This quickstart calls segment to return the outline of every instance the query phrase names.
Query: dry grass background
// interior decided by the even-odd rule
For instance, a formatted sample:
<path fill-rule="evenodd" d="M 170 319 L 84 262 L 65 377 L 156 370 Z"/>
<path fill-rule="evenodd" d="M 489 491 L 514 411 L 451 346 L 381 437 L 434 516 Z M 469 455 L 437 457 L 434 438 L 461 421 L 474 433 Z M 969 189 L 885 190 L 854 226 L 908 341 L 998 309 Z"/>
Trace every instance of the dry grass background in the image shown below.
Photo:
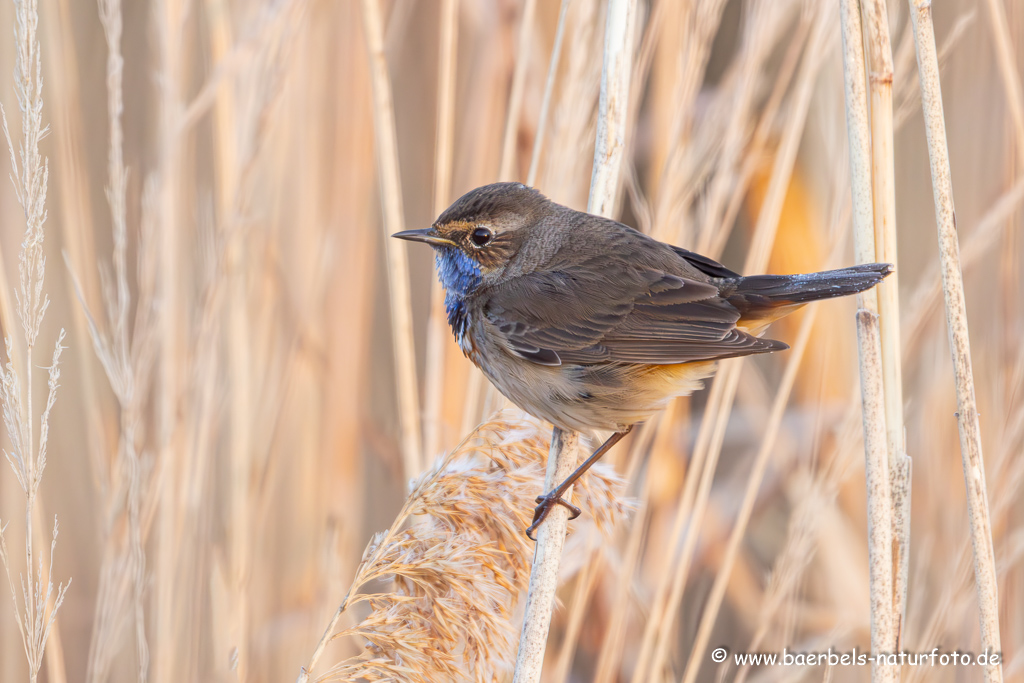
<path fill-rule="evenodd" d="M 0 183 L 1 321 L 23 389 L 33 369 L 36 430 L 48 390 L 41 360 L 66 328 L 57 399 L 49 416 L 48 464 L 33 508 L 35 561 L 50 565 L 49 519 L 61 524 L 52 560 L 53 589 L 73 578 L 48 641 L 42 681 L 292 680 L 308 662 L 344 595 L 353 597 L 312 675 L 357 675 L 353 655 L 402 681 L 506 678 L 529 550 L 516 533 L 540 488 L 547 430 L 506 411 L 471 436 L 472 427 L 502 405 L 438 326 L 427 250 L 408 251 L 408 285 L 401 291 L 401 254 L 381 236 L 394 225 L 423 226 L 461 192 L 502 177 L 527 179 L 538 135 L 535 184 L 555 200 L 583 208 L 590 178 L 605 3 L 569 0 L 547 121 L 539 121 L 561 2 L 539 1 L 523 35 L 520 0 L 269 1 L 159 0 L 149 2 L 39 0 L 44 155 L 48 160 L 45 291 L 50 300 L 33 363 L 14 306 L 27 221 L 11 183 Z M 727 422 L 722 388 L 679 401 L 610 455 L 627 489 L 599 486 L 567 542 L 545 681 L 718 680 L 708 650 L 866 649 L 870 635 L 864 474 L 853 301 L 822 303 L 773 329 L 794 350 L 743 364 Z M 621 216 L 645 231 L 740 266 L 766 257 L 769 272 L 810 271 L 853 261 L 838 3 L 807 0 L 642 1 Z M 934 10 L 996 554 L 1005 680 L 1024 680 L 1024 373 L 1022 260 L 1024 7 L 1013 0 L 938 2 Z M 906 650 L 979 651 L 979 631 L 950 356 L 942 309 L 931 187 L 907 4 L 891 1 L 896 196 L 907 452 L 914 461 L 909 598 L 902 639 Z M 393 94 L 397 175 L 379 185 L 366 10 L 380 6 L 381 51 Z M 26 496 L 14 469 L 0 470 L 0 508 L 14 583 L 24 571 Z M 15 5 L 0 2 L 0 92 L 16 147 L 24 125 L 15 94 Z M 29 673 L 13 604 L 0 601 L 0 682 L 27 680 Z M 866 668 L 728 669 L 724 680 L 865 680 Z M 979 669 L 906 668 L 904 680 L 980 680 Z M 752 471 L 758 495 L 738 544 L 729 544 Z M 434 657 L 400 651 L 418 638 L 445 644 Z M 404 290 L 412 297 L 409 327 L 389 308 Z M 418 497 L 407 500 L 410 478 L 422 471 Z M 637 509 L 620 520 L 626 495 Z"/>

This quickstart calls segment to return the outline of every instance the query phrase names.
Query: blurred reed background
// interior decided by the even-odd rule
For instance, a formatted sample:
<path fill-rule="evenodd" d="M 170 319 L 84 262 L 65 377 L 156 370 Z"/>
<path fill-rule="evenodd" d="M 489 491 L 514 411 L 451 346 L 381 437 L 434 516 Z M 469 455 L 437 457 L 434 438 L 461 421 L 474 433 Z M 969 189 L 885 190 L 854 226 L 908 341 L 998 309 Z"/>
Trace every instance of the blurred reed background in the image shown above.
<path fill-rule="evenodd" d="M 589 185 L 604 22 L 600 0 L 323 1 L 39 0 L 44 154 L 49 159 L 45 290 L 51 300 L 39 337 L 45 350 L 66 330 L 57 400 L 49 417 L 48 463 L 35 507 L 36 559 L 49 558 L 49 519 L 61 524 L 52 563 L 53 585 L 73 579 L 49 639 L 41 681 L 293 681 L 349 589 L 368 541 L 395 521 L 415 477 L 503 404 L 462 357 L 439 317 L 428 250 L 410 248 L 405 285 L 400 245 L 382 237 L 396 225 L 425 226 L 458 194 L 497 179 L 529 180 L 556 201 L 583 209 Z M 708 651 L 868 649 L 869 629 L 865 490 L 853 300 L 819 304 L 777 325 L 771 336 L 793 343 L 809 333 L 776 438 L 770 436 L 770 410 L 794 351 L 746 362 L 728 427 L 709 442 L 696 439 L 701 422 L 717 413 L 704 392 L 678 402 L 610 455 L 637 507 L 626 520 L 599 530 L 593 511 L 623 509 L 613 486 L 571 528 L 544 680 L 616 682 L 719 680 Z M 775 233 L 768 272 L 804 272 L 853 263 L 838 2 L 811 0 L 652 0 L 641 2 L 621 219 L 647 232 L 741 268 L 757 225 Z M 1024 6 L 1014 0 L 956 1 L 934 7 L 998 572 L 1005 678 L 1024 681 L 1024 457 L 1024 357 L 1021 284 L 1024 129 L 1019 73 L 1024 72 Z M 981 650 L 952 372 L 942 307 L 932 194 L 907 4 L 889 2 L 894 63 L 895 159 L 907 451 L 914 461 L 909 600 L 902 638 L 905 650 Z M 26 220 L 11 183 L 0 183 L 4 326 L 24 386 L 24 333 L 12 314 Z M 373 107 L 368 10 L 379 10 L 381 48 L 393 98 L 398 174 L 381 187 L 376 150 L 389 119 Z M 0 469 L 0 506 L 14 587 L 24 571 L 26 500 L 12 469 Z M 17 148 L 23 119 L 15 97 L 16 6 L 0 2 L 0 94 Z M 12 602 L 0 600 L 0 682 L 27 680 L 29 673 Z M 867 668 L 728 668 L 724 680 L 865 680 Z M 520 434 L 539 462 L 549 430 L 505 412 L 474 440 L 486 453 L 496 435 Z M 762 447 L 771 454 L 737 553 L 727 552 L 754 459 Z M 514 604 L 524 578 L 516 574 L 487 605 L 518 636 Z M 977 668 L 905 668 L 904 680 L 980 680 Z M 334 639 L 313 677 L 364 649 L 364 637 Z M 427 661 L 395 680 L 457 680 L 470 674 Z M 541 119 L 549 63 L 563 6 L 564 36 L 546 120 Z M 494 515 L 529 514 L 542 480 L 535 478 Z M 347 629 L 369 614 L 363 602 L 340 620 Z M 35 360 L 36 413 L 48 377 Z M 392 304 L 411 295 L 411 328 Z M 449 506 L 474 493 L 451 485 Z M 498 681 L 509 675 L 507 659 L 492 663 Z M 498 534 L 509 554 L 531 552 Z M 692 650 L 702 627 L 710 647 Z M 334 669 L 355 681 L 359 668 Z"/>

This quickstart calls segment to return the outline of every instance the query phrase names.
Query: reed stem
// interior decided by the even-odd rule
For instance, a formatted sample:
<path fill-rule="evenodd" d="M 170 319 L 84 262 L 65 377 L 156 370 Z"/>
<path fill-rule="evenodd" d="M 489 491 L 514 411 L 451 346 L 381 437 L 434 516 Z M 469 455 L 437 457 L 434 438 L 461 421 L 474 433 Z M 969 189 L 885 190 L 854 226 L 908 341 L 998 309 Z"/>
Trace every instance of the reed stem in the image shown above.
<path fill-rule="evenodd" d="M 952 191 L 951 173 L 946 134 L 940 81 L 930 0 L 908 0 L 910 4 L 933 189 L 947 323 L 955 380 L 958 409 L 957 417 L 972 539 L 976 588 L 979 611 L 982 650 L 987 653 L 1002 653 L 999 626 L 998 584 L 996 571 L 978 412 L 976 403 L 965 300 Z M 1001 663 L 985 665 L 985 680 L 990 683 L 1003 680 Z"/>
<path fill-rule="evenodd" d="M 895 624 L 894 641 L 888 644 L 887 651 L 897 651 L 902 640 L 902 625 L 905 612 L 909 569 L 909 531 L 910 460 L 906 452 L 904 430 L 899 303 L 899 267 L 877 286 L 883 388 L 885 409 L 893 532 L 893 605 Z M 874 211 L 874 261 L 897 265 L 896 196 L 893 132 L 893 62 L 886 4 L 883 0 L 869 0 L 866 6 L 867 45 L 870 67 L 870 107 L 873 205 Z"/>
<path fill-rule="evenodd" d="M 869 577 L 871 616 L 871 648 L 874 653 L 893 652 L 896 640 L 893 606 L 892 504 L 880 333 L 878 323 L 878 293 L 873 289 L 859 294 L 857 322 L 865 453 L 865 475 L 868 504 Z M 871 123 L 868 112 L 867 73 L 859 0 L 840 0 L 846 115 L 849 150 L 855 258 L 858 264 L 876 261 L 875 215 Z M 872 681 L 896 681 L 897 670 L 876 661 L 872 666 Z M 876 86 L 874 96 L 878 102 L 885 99 Z"/>
<path fill-rule="evenodd" d="M 404 472 L 406 479 L 418 476 L 422 466 L 418 393 L 407 253 L 404 242 L 390 239 L 390 235 L 405 228 L 391 83 L 384 51 L 382 19 L 378 0 L 362 0 L 362 13 L 370 63 L 373 97 L 374 127 L 383 216 L 382 224 L 385 240 L 391 301 L 392 338 L 395 361 Z"/>
<path fill-rule="evenodd" d="M 457 72 L 457 56 L 459 0 L 443 0 L 440 11 L 441 19 L 436 140 L 435 145 L 434 188 L 433 207 L 435 216 L 440 214 L 449 203 L 451 196 L 454 138 L 455 87 Z M 445 322 L 444 292 L 439 280 L 435 277 L 431 286 L 431 306 L 428 320 L 424 407 L 424 459 L 432 459 L 441 447 L 441 418 L 444 389 L 446 346 L 451 343 Z"/>

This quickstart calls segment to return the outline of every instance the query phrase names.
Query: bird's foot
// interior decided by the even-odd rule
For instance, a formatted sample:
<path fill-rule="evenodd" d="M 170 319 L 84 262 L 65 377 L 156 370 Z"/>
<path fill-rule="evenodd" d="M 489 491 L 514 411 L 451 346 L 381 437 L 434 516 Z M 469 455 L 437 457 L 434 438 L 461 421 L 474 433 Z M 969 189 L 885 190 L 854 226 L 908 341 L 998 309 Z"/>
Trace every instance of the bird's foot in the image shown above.
<path fill-rule="evenodd" d="M 570 512 L 569 520 L 575 519 L 581 515 L 581 510 L 577 507 L 568 502 L 561 497 L 562 492 L 556 489 L 547 494 L 536 497 L 537 506 L 535 509 L 533 519 L 531 524 L 525 531 L 527 537 L 534 541 L 537 541 L 533 533 L 546 518 L 552 509 L 557 505 L 561 505 L 567 508 Z"/>

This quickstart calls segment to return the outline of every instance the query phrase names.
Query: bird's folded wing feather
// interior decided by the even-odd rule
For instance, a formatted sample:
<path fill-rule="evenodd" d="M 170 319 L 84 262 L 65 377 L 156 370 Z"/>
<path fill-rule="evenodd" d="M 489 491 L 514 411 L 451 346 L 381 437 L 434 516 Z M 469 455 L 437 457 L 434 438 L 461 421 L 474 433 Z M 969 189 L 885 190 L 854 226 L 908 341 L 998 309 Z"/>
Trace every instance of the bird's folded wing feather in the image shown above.
<path fill-rule="evenodd" d="M 785 344 L 752 336 L 734 327 L 741 314 L 722 297 L 715 285 L 652 269 L 639 269 L 606 257 L 602 263 L 585 263 L 557 270 L 537 272 L 514 278 L 490 290 L 484 313 L 507 344 L 510 351 L 527 360 L 543 365 L 612 363 L 671 364 L 760 353 L 786 348 Z"/>

